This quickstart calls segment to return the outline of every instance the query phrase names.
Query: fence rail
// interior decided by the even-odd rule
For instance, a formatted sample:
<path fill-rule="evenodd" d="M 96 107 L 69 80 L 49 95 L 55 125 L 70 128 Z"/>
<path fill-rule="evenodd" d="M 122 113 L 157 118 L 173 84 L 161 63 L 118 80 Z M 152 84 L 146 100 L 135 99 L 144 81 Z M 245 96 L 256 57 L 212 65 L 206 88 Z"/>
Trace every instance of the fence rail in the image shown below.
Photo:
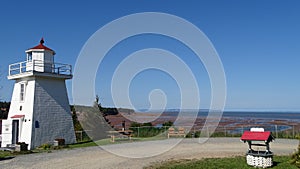
<path fill-rule="evenodd" d="M 185 128 L 185 133 L 187 138 L 208 137 L 240 137 L 244 131 L 250 130 L 250 128 L 254 127 L 258 127 L 263 128 L 267 131 L 271 131 L 273 136 L 276 138 L 290 138 L 288 139 L 300 138 L 300 133 L 299 126 L 295 125 L 270 125 L 266 126 L 244 125 L 239 127 L 233 126 L 210 126 L 206 127 L 202 126 L 150 126 L 132 127 L 128 128 L 133 131 L 132 136 L 137 138 L 156 137 L 160 139 L 167 139 L 168 133 L 168 128 L 173 127 L 177 130 L 181 127 Z M 79 142 L 90 140 L 89 133 L 93 130 L 86 130 L 84 131 L 76 131 L 76 137 Z M 104 132 L 103 130 L 98 132 Z"/>
<path fill-rule="evenodd" d="M 58 74 L 63 75 L 72 75 L 72 66 L 67 64 L 57 63 L 51 63 L 38 60 L 34 60 L 30 61 L 27 61 L 16 63 L 9 65 L 9 76 L 15 75 L 28 72 L 42 72 Z"/>
<path fill-rule="evenodd" d="M 300 135 L 300 130 L 294 125 L 277 125 L 261 126 L 246 125 L 242 126 L 238 126 L 240 127 L 232 126 L 205 126 L 207 127 L 201 126 L 172 126 L 176 128 L 182 127 L 186 129 L 186 137 L 202 137 L 200 136 L 209 137 L 207 136 L 216 137 L 238 137 L 242 135 L 244 131 L 251 130 L 249 129 L 253 127 L 257 127 L 264 128 L 266 132 L 267 131 L 271 131 L 273 136 L 277 138 L 298 138 Z M 166 136 L 168 131 L 169 126 L 143 126 L 139 127 L 130 127 L 129 129 L 133 130 L 133 135 L 136 137 L 151 137 L 160 135 L 162 136 Z"/>

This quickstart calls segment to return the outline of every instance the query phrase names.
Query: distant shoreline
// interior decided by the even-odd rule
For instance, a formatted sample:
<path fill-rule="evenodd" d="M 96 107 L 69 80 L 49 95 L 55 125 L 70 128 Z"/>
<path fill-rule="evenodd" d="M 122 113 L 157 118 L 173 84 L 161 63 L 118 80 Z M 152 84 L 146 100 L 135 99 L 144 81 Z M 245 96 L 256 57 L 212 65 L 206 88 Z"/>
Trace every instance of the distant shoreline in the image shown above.
<path fill-rule="evenodd" d="M 221 113 L 222 118 L 239 118 L 264 119 L 281 120 L 285 120 L 300 121 L 300 110 L 299 112 L 293 111 L 295 112 L 284 111 L 280 112 L 276 111 L 225 111 Z M 174 110 L 167 110 L 162 113 L 162 116 L 178 116 L 179 110 L 178 111 Z M 157 116 L 157 115 L 162 112 L 156 112 L 152 111 L 154 112 L 134 112 L 142 116 Z M 207 109 L 203 109 L 198 111 L 198 113 L 197 117 L 205 117 L 209 114 Z M 192 110 L 186 110 L 187 112 L 191 112 Z M 185 110 L 182 110 L 182 113 L 185 113 Z M 197 111 L 198 110 L 193 110 L 195 111 Z"/>
<path fill-rule="evenodd" d="M 280 132 L 283 131 L 298 133 L 300 130 L 300 113 L 296 113 L 267 112 L 235 112 L 225 111 L 222 115 L 220 121 L 216 123 L 218 131 L 219 129 L 222 133 L 225 130 L 235 133 L 240 133 L 244 131 L 244 130 L 248 130 L 252 127 L 261 127 L 266 129 L 264 130 L 276 131 Z M 181 119 L 176 125 L 176 121 L 178 117 L 178 112 L 173 111 L 171 112 L 164 112 L 161 114 L 158 112 L 147 113 L 143 112 L 136 112 L 129 114 L 120 112 L 121 115 L 115 116 L 108 116 L 109 119 L 114 119 L 110 121 L 112 121 L 113 125 L 117 127 L 120 126 L 121 122 L 125 119 L 129 127 L 132 121 L 136 122 L 141 123 L 151 122 L 153 126 L 159 126 L 165 122 L 170 121 L 175 122 L 175 125 L 189 126 L 193 126 L 193 129 L 198 130 L 202 129 L 205 123 L 208 112 L 203 110 L 198 113 L 197 117 L 194 122 L 195 123 L 190 123 L 191 119 L 187 116 L 183 116 L 188 120 Z"/>

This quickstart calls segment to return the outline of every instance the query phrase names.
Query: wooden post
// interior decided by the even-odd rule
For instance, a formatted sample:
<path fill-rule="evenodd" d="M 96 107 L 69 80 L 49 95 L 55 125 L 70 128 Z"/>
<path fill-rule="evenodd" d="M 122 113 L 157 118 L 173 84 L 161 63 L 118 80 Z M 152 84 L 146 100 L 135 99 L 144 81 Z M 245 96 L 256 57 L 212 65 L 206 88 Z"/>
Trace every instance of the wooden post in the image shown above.
<path fill-rule="evenodd" d="M 276 138 L 278 138 L 278 136 L 277 125 L 275 125 Z"/>
<path fill-rule="evenodd" d="M 209 126 L 207 126 L 207 136 L 208 138 L 210 133 L 209 132 Z"/>

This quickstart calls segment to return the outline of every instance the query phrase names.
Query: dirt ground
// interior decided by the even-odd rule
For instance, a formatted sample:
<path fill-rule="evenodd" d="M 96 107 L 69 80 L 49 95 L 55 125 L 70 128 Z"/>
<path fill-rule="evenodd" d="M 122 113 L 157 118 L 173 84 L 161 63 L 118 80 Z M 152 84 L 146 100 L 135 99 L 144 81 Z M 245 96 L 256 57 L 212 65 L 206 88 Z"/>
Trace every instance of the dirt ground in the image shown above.
<path fill-rule="evenodd" d="M 198 159 L 212 157 L 224 157 L 243 156 L 247 150 L 247 144 L 240 141 L 239 138 L 210 138 L 207 142 L 199 144 L 198 139 L 185 139 L 176 146 L 165 152 L 166 149 L 169 149 L 171 144 L 176 143 L 179 139 L 159 140 L 155 141 L 137 142 L 118 144 L 102 146 L 103 147 L 91 147 L 54 151 L 50 153 L 41 153 L 25 155 L 21 155 L 9 160 L 0 161 L 0 168 L 6 168 L 23 169 L 34 168 L 39 169 L 43 168 L 56 169 L 84 169 L 121 168 L 139 169 L 157 162 L 175 159 Z M 275 155 L 289 155 L 295 151 L 299 142 L 298 140 L 278 139 L 271 143 L 271 149 Z M 128 158 L 128 156 L 133 157 L 137 157 L 135 158 Z M 117 155 L 110 152 L 119 153 Z M 127 156 L 126 158 L 119 155 Z M 159 154 L 154 156 L 153 154 Z M 145 157 L 143 158 L 138 158 L 139 157 Z"/>

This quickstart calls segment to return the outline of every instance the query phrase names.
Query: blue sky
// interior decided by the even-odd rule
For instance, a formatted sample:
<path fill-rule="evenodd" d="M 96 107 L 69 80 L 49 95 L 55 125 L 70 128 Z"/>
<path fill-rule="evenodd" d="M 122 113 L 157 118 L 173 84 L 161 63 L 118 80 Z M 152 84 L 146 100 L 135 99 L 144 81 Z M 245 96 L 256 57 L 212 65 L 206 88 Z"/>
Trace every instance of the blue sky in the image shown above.
<path fill-rule="evenodd" d="M 238 1 L 240 0 L 216 1 L 149 1 L 75 1 L 70 2 L 60 1 L 4 1 L 0 1 L 0 18 L 1 22 L 0 33 L 0 52 L 1 60 L 0 64 L 1 80 L 0 98 L 7 101 L 11 98 L 13 82 L 6 79 L 9 64 L 25 60 L 25 50 L 38 44 L 41 37 L 45 37 L 45 45 L 56 51 L 56 62 L 67 63 L 74 65 L 81 49 L 90 36 L 105 24 L 123 16 L 139 12 L 162 12 L 172 14 L 188 20 L 202 30 L 214 45 L 224 66 L 227 84 L 227 92 L 226 109 L 293 109 L 300 110 L 300 92 L 299 88 L 300 80 L 300 32 L 300 2 L 296 0 L 292 1 L 264 0 Z M 145 48 L 160 48 L 174 52 L 182 58 L 190 67 L 195 74 L 200 87 L 201 108 L 209 108 L 210 98 L 210 85 L 208 77 L 203 66 L 186 46 L 167 37 L 150 35 L 132 37 L 123 41 L 110 51 L 99 68 L 96 80 L 96 92 L 100 97 L 104 106 L 113 106 L 110 91 L 110 79 L 116 65 L 132 52 Z M 150 70 L 141 73 L 134 79 L 130 88 L 130 94 L 136 108 L 149 108 L 148 95 L 152 89 L 161 88 L 168 96 L 167 108 L 178 108 L 180 101 L 180 94 L 175 81 L 169 76 L 160 71 Z M 71 89 L 73 81 L 68 81 L 67 86 L 71 103 L 72 99 Z"/>

